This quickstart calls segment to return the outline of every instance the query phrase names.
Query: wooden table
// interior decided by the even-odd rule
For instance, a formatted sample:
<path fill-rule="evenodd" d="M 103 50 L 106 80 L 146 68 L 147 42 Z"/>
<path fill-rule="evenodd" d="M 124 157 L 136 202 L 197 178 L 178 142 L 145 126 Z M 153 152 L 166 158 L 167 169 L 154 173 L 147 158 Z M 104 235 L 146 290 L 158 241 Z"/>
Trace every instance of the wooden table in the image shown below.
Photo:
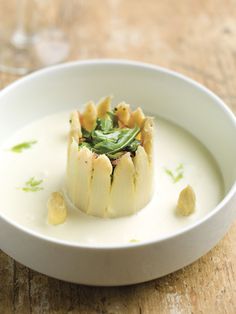
<path fill-rule="evenodd" d="M 93 58 L 125 58 L 139 60 L 167 67 L 183 73 L 204 84 L 218 94 L 236 113 L 236 0 L 163 0 L 68 0 L 68 5 L 74 7 L 70 11 L 71 17 L 68 21 L 69 25 L 68 30 L 72 46 L 70 60 Z M 236 223 L 234 223 L 225 238 L 205 256 L 191 265 L 166 277 L 146 283 L 129 287 L 109 288 L 89 287 L 67 283 L 43 275 L 22 266 L 0 251 L 0 313 L 130 313 L 220 313 L 236 313 Z M 0 0 L 0 25 L 8 16 L 9 2 Z M 0 86 L 4 87 L 17 78 L 0 72 Z M 55 1 L 54 6 L 60 2 Z"/>

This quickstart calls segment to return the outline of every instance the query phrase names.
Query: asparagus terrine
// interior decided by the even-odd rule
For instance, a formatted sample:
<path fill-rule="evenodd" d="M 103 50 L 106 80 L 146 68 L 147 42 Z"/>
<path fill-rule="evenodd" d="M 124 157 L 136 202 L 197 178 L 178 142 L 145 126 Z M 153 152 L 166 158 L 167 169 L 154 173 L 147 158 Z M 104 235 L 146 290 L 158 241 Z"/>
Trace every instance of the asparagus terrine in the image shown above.
<path fill-rule="evenodd" d="M 124 102 L 120 103 L 112 110 L 111 107 L 111 97 L 105 97 L 96 105 L 91 101 L 87 103 L 84 112 L 75 111 L 71 113 L 70 122 L 70 129 L 68 147 L 68 154 L 66 180 L 66 186 L 68 197 L 75 207 L 88 214 L 101 217 L 118 217 L 133 214 L 145 206 L 150 200 L 152 196 L 153 176 L 153 119 L 145 116 L 141 108 L 131 111 L 130 106 Z"/>

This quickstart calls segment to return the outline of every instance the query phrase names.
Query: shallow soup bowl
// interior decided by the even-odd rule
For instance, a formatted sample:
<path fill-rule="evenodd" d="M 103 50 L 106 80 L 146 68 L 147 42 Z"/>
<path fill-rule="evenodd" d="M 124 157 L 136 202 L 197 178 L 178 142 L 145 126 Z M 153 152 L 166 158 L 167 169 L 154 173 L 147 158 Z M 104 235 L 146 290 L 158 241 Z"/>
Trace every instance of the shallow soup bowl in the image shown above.
<path fill-rule="evenodd" d="M 179 269 L 193 262 L 211 249 L 224 235 L 236 217 L 236 119 L 220 98 L 204 87 L 183 75 L 158 67 L 130 61 L 104 60 L 98 61 L 94 60 L 64 64 L 39 71 L 17 81 L 0 92 L 0 144 L 20 128 L 35 120 L 59 111 L 73 109 L 78 105 L 92 99 L 96 100 L 105 95 L 113 94 L 116 101 L 125 100 L 132 104 L 142 104 L 145 111 L 154 115 L 160 116 L 182 127 L 193 135 L 208 148 L 218 164 L 223 178 L 225 190 L 223 198 L 219 204 L 202 218 L 192 223 L 173 234 L 143 242 L 118 245 L 106 245 L 102 246 L 71 243 L 69 241 L 52 238 L 30 228 L 25 227 L 13 220 L 0 208 L 0 248 L 10 256 L 19 262 L 41 273 L 63 280 L 83 284 L 108 286 L 132 284 L 146 281 L 163 276 Z M 19 211 L 24 210 L 19 203 Z"/>

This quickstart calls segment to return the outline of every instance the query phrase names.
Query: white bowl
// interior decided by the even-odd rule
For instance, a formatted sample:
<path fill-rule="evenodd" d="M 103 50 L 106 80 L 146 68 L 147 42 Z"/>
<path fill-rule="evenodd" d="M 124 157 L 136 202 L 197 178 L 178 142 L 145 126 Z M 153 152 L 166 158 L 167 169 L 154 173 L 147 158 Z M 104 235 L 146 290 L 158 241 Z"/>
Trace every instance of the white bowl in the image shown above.
<path fill-rule="evenodd" d="M 58 111 L 71 108 L 90 99 L 98 99 L 102 96 L 113 93 L 118 99 L 124 99 L 130 103 L 145 103 L 145 110 L 159 115 L 180 125 L 197 137 L 209 150 L 214 156 L 221 170 L 224 179 L 226 194 L 220 204 L 203 218 L 171 236 L 151 241 L 117 246 L 98 247 L 94 246 L 76 245 L 63 241 L 52 239 L 37 233 L 13 222 L 0 213 L 0 246 L 3 251 L 21 263 L 33 269 L 50 276 L 67 281 L 91 285 L 124 285 L 142 282 L 163 276 L 193 262 L 212 248 L 224 235 L 236 216 L 235 200 L 236 190 L 236 120 L 234 116 L 219 98 L 203 86 L 177 73 L 158 67 L 135 62 L 106 60 L 98 61 L 94 60 L 64 64 L 36 72 L 12 84 L 0 93 L 0 143 L 20 127 L 33 120 Z"/>

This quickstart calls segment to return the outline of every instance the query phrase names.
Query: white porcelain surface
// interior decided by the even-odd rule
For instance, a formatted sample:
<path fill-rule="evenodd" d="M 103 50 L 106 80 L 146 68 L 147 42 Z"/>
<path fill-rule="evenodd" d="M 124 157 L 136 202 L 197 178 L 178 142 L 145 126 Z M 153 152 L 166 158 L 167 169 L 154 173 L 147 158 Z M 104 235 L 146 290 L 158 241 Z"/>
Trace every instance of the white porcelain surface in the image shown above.
<path fill-rule="evenodd" d="M 89 61 L 66 64 L 50 68 L 37 72 L 14 83 L 0 93 L 0 143 L 20 127 L 33 120 L 61 110 L 73 108 L 89 99 L 98 99 L 104 95 L 111 94 L 115 95 L 115 102 L 123 99 L 132 104 L 145 104 L 145 111 L 159 115 L 180 125 L 197 137 L 210 151 L 214 155 L 223 175 L 226 191 L 226 196 L 218 206 L 202 219 L 170 237 L 142 243 L 103 247 L 88 247 L 80 245 L 73 245 L 65 241 L 53 240 L 26 229 L 10 221 L 0 213 L 0 248 L 18 261 L 35 270 L 60 279 L 73 282 L 94 285 L 121 285 L 142 282 L 159 277 L 174 271 L 192 262 L 210 250 L 223 236 L 236 216 L 236 139 L 236 120 L 234 116 L 218 97 L 208 90 L 197 83 L 179 74 L 160 68 L 134 62 L 108 61 Z"/>

